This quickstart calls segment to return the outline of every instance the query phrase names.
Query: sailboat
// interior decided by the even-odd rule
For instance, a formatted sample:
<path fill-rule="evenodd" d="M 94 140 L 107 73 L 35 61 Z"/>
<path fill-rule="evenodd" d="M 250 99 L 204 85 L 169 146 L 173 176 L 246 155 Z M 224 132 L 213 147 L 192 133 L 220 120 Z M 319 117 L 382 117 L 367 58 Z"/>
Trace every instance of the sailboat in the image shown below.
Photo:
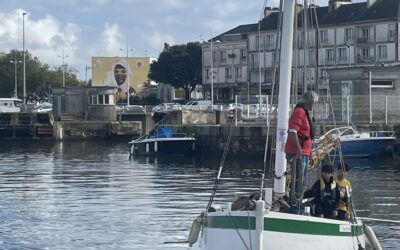
<path fill-rule="evenodd" d="M 287 250 L 300 249 L 365 249 L 367 238 L 379 249 L 379 245 L 371 228 L 365 226 L 361 220 L 354 218 L 349 221 L 344 221 L 315 217 L 309 215 L 293 214 L 275 211 L 273 204 L 286 193 L 286 162 L 284 147 L 287 136 L 289 113 L 291 75 L 293 46 L 293 34 L 295 10 L 295 0 L 285 0 L 283 8 L 282 38 L 280 62 L 280 78 L 278 106 L 279 111 L 277 124 L 274 184 L 273 188 L 267 188 L 263 199 L 254 201 L 256 210 L 238 211 L 231 211 L 230 206 L 225 210 L 218 210 L 210 209 L 210 202 L 205 212 L 195 219 L 189 235 L 189 245 L 193 245 L 201 234 L 200 243 L 201 249 L 218 250 L 225 249 L 229 250 L 254 249 L 258 250 L 271 249 Z M 217 179 L 221 174 L 221 167 Z"/>

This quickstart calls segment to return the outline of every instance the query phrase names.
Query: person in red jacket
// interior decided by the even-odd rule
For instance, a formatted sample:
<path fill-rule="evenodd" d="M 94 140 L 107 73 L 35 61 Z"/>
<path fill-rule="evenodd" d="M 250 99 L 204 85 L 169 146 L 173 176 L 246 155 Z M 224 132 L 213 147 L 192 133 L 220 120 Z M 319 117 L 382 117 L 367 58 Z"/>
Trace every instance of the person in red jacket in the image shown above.
<path fill-rule="evenodd" d="M 304 93 L 302 97 L 297 104 L 291 114 L 289 121 L 288 137 L 285 146 L 285 153 L 288 160 L 288 165 L 290 168 L 292 178 L 291 183 L 291 187 L 289 197 L 289 203 L 291 207 L 290 211 L 293 213 L 300 213 L 300 203 L 302 199 L 304 190 L 306 190 L 308 182 L 308 168 L 311 151 L 312 141 L 314 138 L 314 133 L 313 124 L 309 112 L 312 111 L 314 104 L 318 101 L 318 97 L 317 93 L 313 91 L 309 91 Z"/>

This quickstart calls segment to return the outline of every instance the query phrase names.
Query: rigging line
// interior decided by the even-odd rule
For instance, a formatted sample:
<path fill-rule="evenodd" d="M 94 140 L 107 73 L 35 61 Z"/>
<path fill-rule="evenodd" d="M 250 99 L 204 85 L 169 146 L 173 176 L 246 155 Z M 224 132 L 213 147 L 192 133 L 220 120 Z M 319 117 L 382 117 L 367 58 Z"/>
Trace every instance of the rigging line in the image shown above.
<path fill-rule="evenodd" d="M 232 224 L 237 233 L 243 244 L 247 250 L 250 250 L 242 236 L 239 231 L 237 227 L 232 218 L 232 215 L 230 210 L 228 210 L 228 214 Z"/>
<path fill-rule="evenodd" d="M 227 142 L 226 142 L 222 158 L 220 163 L 219 170 L 214 183 L 213 190 L 206 208 L 206 212 L 208 211 L 211 206 L 211 205 L 216 194 L 216 192 L 218 188 L 219 182 L 223 167 L 226 157 L 229 147 L 231 139 L 233 132 L 233 125 L 230 125 L 229 130 L 228 139 L 227 137 Z"/>
<path fill-rule="evenodd" d="M 314 15 L 316 35 L 317 39 L 316 40 L 317 44 L 315 47 L 315 52 L 316 50 L 315 57 L 315 67 L 317 76 L 316 80 L 318 79 L 318 75 L 319 55 L 318 51 L 321 49 L 321 53 L 323 50 L 321 41 L 321 37 L 319 33 L 320 30 L 319 25 L 315 2 L 311 0 L 312 10 L 314 11 L 312 11 Z M 336 122 L 333 105 L 332 103 L 332 99 L 330 91 L 329 83 L 329 79 L 326 79 L 327 83 L 327 100 L 329 104 L 330 109 L 332 110 L 332 114 L 334 125 L 335 126 L 336 126 Z M 322 64 L 323 69 L 321 70 L 322 76 L 323 78 L 327 78 L 328 74 L 326 70 L 326 62 L 324 53 L 322 53 L 321 58 L 323 65 Z"/>

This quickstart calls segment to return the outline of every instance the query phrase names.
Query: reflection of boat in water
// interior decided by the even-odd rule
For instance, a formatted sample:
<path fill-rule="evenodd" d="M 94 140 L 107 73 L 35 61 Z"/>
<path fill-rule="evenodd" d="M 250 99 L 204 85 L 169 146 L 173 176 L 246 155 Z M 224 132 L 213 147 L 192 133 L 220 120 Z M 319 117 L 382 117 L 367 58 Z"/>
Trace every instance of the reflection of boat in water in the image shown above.
<path fill-rule="evenodd" d="M 161 127 L 153 130 L 147 135 L 135 140 L 129 141 L 129 147 L 130 155 L 184 155 L 189 156 L 194 154 L 195 150 L 195 137 L 189 137 L 185 134 L 181 133 L 173 133 L 172 128 L 168 127 Z"/>
<path fill-rule="evenodd" d="M 366 241 L 366 235 L 374 233 L 356 217 L 353 209 L 350 221 L 313 217 L 306 214 L 297 214 L 285 213 L 284 197 L 287 193 L 287 181 L 286 156 L 284 152 L 284 146 L 286 141 L 288 128 L 293 47 L 293 31 L 296 0 L 285 0 L 283 5 L 282 32 L 280 56 L 279 97 L 276 139 L 275 169 L 274 176 L 274 188 L 266 189 L 263 199 L 257 198 L 251 201 L 252 210 L 250 206 L 250 197 L 246 198 L 249 205 L 243 206 L 243 210 L 234 210 L 229 202 L 226 209 L 215 206 L 211 206 L 217 190 L 223 164 L 221 163 L 207 207 L 194 221 L 188 239 L 190 245 L 194 244 L 200 234 L 202 248 L 211 250 L 224 249 L 236 250 L 243 249 L 255 249 L 259 250 L 270 249 L 290 250 L 295 249 L 365 249 Z M 303 198 L 299 198 L 300 203 Z M 263 184 L 260 189 L 263 190 Z"/>
<path fill-rule="evenodd" d="M 392 151 L 393 159 L 396 160 L 400 161 L 400 140 L 396 140 L 392 146 Z"/>
<path fill-rule="evenodd" d="M 343 156 L 352 157 L 367 157 L 381 154 L 389 151 L 395 140 L 394 131 L 381 131 L 363 132 L 359 132 L 352 126 L 345 126 L 332 129 L 320 137 L 320 139 L 330 136 L 333 138 L 340 138 L 340 149 Z"/>

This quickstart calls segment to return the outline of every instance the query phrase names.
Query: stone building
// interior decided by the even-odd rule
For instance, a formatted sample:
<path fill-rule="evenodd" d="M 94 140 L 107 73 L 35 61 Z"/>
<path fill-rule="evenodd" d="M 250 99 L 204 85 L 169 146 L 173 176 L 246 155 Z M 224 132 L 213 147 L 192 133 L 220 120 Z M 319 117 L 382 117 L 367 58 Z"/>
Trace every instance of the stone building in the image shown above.
<path fill-rule="evenodd" d="M 334 95 L 342 96 L 369 95 L 381 95 L 400 96 L 400 76 L 398 68 L 400 64 L 399 28 L 400 18 L 400 0 L 370 0 L 354 3 L 350 0 L 330 0 L 328 6 L 297 6 L 297 10 L 293 78 L 293 93 L 300 93 L 308 89 L 313 89 L 319 92 L 322 96 L 327 95 L 329 91 Z M 278 77 L 279 56 L 279 42 L 280 32 L 278 32 L 280 9 L 267 7 L 264 12 L 264 17 L 258 23 L 241 25 L 218 36 L 203 44 L 203 87 L 209 96 L 212 84 L 214 92 L 214 100 L 228 99 L 233 100 L 234 95 L 246 93 L 255 94 L 270 94 L 274 79 Z M 364 105 L 372 106 L 369 99 Z"/>

